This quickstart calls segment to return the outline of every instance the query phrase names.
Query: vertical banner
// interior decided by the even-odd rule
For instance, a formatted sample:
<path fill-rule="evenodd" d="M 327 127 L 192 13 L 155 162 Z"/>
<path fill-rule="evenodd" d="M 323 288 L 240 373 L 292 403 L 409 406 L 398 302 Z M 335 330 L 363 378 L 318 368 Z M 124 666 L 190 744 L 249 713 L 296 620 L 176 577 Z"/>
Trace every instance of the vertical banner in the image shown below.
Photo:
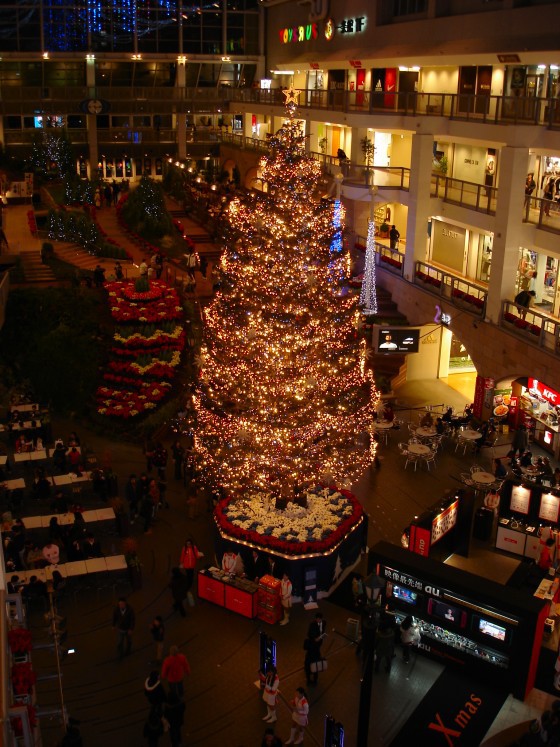
<path fill-rule="evenodd" d="M 477 374 L 475 386 L 474 403 L 473 414 L 476 419 L 481 419 L 482 415 L 484 402 L 486 385 L 486 378 Z"/>
<path fill-rule="evenodd" d="M 395 102 L 395 96 L 397 77 L 397 68 L 386 68 L 385 73 L 385 85 L 384 108 L 394 108 Z"/>

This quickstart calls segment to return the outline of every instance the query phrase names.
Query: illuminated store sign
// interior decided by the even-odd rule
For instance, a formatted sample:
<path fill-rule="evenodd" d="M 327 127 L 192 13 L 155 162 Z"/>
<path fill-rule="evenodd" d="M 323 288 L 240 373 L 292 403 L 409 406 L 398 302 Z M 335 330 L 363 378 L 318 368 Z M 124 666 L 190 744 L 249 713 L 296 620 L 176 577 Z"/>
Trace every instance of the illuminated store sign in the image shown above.
<path fill-rule="evenodd" d="M 308 41 L 311 39 L 316 39 L 318 35 L 318 27 L 316 23 L 311 23 L 304 26 L 298 26 L 281 29 L 279 33 L 281 43 L 286 44 L 293 42 L 299 42 Z"/>
<path fill-rule="evenodd" d="M 541 382 L 533 378 L 528 378 L 528 386 L 529 390 L 532 390 L 537 393 L 548 402 L 553 405 L 560 405 L 560 394 L 554 390 L 548 387 Z"/>
<path fill-rule="evenodd" d="M 440 539 L 456 525 L 457 521 L 459 500 L 456 500 L 433 519 L 432 523 L 431 540 L 432 545 L 439 541 Z"/>
<path fill-rule="evenodd" d="M 332 40 L 336 32 L 343 34 L 353 34 L 363 32 L 366 27 L 366 15 L 352 18 L 345 19 L 337 23 L 334 19 L 329 18 L 324 21 L 323 32 L 324 37 L 328 41 Z M 315 22 L 302 25 L 282 28 L 279 32 L 280 42 L 284 44 L 304 42 L 317 39 L 319 35 L 319 24 Z"/>
<path fill-rule="evenodd" d="M 342 34 L 354 33 L 358 33 L 364 30 L 366 25 L 366 17 L 364 16 L 357 17 L 343 20 L 337 27 L 338 31 Z"/>

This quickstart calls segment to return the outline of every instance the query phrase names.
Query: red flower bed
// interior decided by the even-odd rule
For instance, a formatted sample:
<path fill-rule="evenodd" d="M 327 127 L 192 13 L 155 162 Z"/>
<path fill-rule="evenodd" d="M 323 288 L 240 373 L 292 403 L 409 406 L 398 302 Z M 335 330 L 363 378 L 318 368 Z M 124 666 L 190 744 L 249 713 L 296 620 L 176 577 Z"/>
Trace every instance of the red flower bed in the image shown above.
<path fill-rule="evenodd" d="M 36 681 L 36 675 L 30 662 L 26 662 L 22 663 L 17 663 L 12 666 L 11 681 L 12 679 L 12 687 L 15 695 L 25 695 L 30 694 Z"/>
<path fill-rule="evenodd" d="M 106 385 L 99 386 L 95 394 L 98 412 L 104 415 L 125 418 L 135 417 L 155 408 L 171 391 L 170 381 L 174 379 L 185 342 L 185 334 L 179 325 L 169 325 L 168 322 L 182 318 L 182 311 L 176 291 L 160 280 L 151 280 L 148 292 L 136 292 L 133 281 L 117 281 L 106 284 L 113 318 L 124 325 L 121 329 L 122 334 L 114 334 L 115 343 L 111 349 L 112 356 L 102 377 Z M 134 334 L 126 338 L 126 322 L 133 323 Z M 173 329 L 172 333 L 157 329 L 157 324 L 162 322 L 166 330 Z M 144 325 L 148 334 L 144 337 L 140 332 Z"/>

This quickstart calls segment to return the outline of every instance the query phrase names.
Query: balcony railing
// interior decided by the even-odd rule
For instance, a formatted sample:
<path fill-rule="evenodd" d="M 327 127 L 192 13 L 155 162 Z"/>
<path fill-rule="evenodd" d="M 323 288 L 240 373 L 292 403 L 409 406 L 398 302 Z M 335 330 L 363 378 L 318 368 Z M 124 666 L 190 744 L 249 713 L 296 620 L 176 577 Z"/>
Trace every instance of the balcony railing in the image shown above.
<path fill-rule="evenodd" d="M 539 229 L 560 234 L 560 202 L 539 198 L 531 197 L 525 200 L 523 222 L 535 224 Z"/>
<path fill-rule="evenodd" d="M 398 251 L 398 249 L 393 249 L 379 242 L 375 241 L 374 246 L 376 265 L 380 266 L 397 275 L 403 277 L 404 257 L 404 253 Z M 366 252 L 367 238 L 356 234 L 354 245 L 355 249 Z"/>
<path fill-rule="evenodd" d="M 487 289 L 473 281 L 453 275 L 419 260 L 415 265 L 414 284 L 421 287 L 453 304 L 453 305 L 482 317 L 485 309 L 487 293 Z"/>
<path fill-rule="evenodd" d="M 560 128 L 560 102 L 553 98 L 475 95 L 445 93 L 360 91 L 299 89 L 299 108 L 332 110 L 348 113 L 380 114 L 414 116 L 423 115 L 496 124 L 537 124 L 552 128 Z M 232 89 L 227 92 L 231 102 L 242 102 L 268 105 L 285 104 L 281 89 Z"/>
<path fill-rule="evenodd" d="M 491 187 L 469 182 L 441 175 L 432 175 L 431 196 L 441 198 L 446 202 L 467 207 L 476 211 L 491 214 L 495 214 L 498 191 L 496 187 Z"/>
<path fill-rule="evenodd" d="M 511 301 L 507 300 L 502 302 L 500 326 L 528 342 L 552 352 L 560 357 L 560 322 L 551 317 L 537 311 L 521 307 Z"/>

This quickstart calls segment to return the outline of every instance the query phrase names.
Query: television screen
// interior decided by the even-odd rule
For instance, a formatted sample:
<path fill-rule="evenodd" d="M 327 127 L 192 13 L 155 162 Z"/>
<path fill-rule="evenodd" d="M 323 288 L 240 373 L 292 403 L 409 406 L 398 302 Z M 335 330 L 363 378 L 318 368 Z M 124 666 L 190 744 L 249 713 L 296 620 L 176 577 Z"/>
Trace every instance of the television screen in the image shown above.
<path fill-rule="evenodd" d="M 419 329 L 415 329 L 407 327 L 389 327 L 391 328 L 376 327 L 374 330 L 374 344 L 376 352 L 385 354 L 396 353 L 413 353 L 418 352 L 419 344 Z"/>
<path fill-rule="evenodd" d="M 505 641 L 506 634 L 506 630 L 505 628 L 487 620 L 480 618 L 478 622 L 478 628 L 480 632 L 493 638 L 500 641 Z"/>
<path fill-rule="evenodd" d="M 429 600 L 428 609 L 429 613 L 445 622 L 451 623 L 457 625 L 463 625 L 465 616 L 463 611 L 456 607 L 443 602 L 431 599 Z"/>
<path fill-rule="evenodd" d="M 417 600 L 417 593 L 413 592 L 413 591 L 406 588 L 394 585 L 393 588 L 393 594 L 395 598 L 410 604 L 416 604 Z"/>

